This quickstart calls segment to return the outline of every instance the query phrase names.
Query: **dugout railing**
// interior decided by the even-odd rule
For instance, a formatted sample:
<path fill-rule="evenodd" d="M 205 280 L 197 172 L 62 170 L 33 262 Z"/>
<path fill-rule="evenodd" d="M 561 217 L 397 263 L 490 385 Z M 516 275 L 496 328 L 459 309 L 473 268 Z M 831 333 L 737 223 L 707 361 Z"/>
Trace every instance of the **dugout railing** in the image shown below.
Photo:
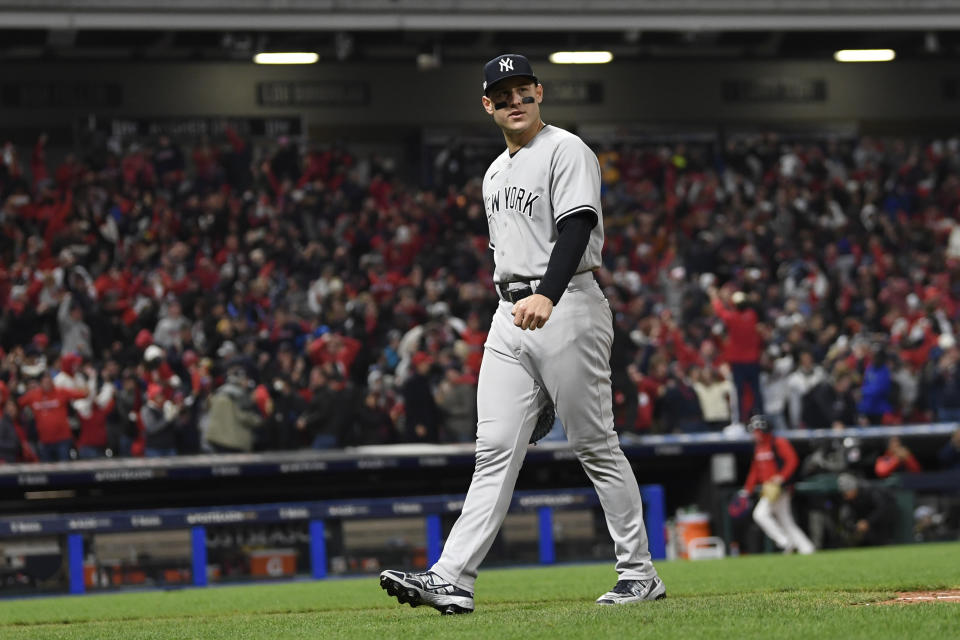
<path fill-rule="evenodd" d="M 136 510 L 6 517 L 0 519 L 0 540 L 58 537 L 65 552 L 69 593 L 81 594 L 87 591 L 84 572 L 85 536 L 107 533 L 189 529 L 191 544 L 191 577 L 193 586 L 208 585 L 207 560 L 207 527 L 214 525 L 241 525 L 286 522 L 309 522 L 310 575 L 315 579 L 322 579 L 328 576 L 326 529 L 331 521 L 368 518 L 423 517 L 426 525 L 426 560 L 431 564 L 439 558 L 443 543 L 442 516 L 459 514 L 465 495 L 439 495 L 357 500 L 348 500 L 223 506 L 219 507 Z M 539 538 L 539 563 L 547 565 L 557 562 L 554 544 L 554 512 L 562 510 L 592 509 L 600 505 L 594 489 L 575 488 L 549 491 L 517 491 L 508 510 L 512 513 L 533 512 L 537 514 Z M 643 484 L 640 488 L 644 503 L 644 515 L 652 556 L 658 560 L 666 556 L 664 532 L 665 508 L 663 486 Z"/>

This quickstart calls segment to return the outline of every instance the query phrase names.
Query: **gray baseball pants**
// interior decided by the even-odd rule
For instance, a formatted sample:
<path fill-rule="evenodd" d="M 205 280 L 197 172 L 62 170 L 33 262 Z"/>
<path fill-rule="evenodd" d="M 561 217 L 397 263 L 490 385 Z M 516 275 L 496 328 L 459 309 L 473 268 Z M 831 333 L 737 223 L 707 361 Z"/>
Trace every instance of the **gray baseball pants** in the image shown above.
<path fill-rule="evenodd" d="M 485 346 L 478 387 L 478 425 L 475 471 L 460 515 L 446 540 L 440 560 L 430 569 L 454 585 L 472 592 L 479 568 L 505 518 L 538 414 L 549 396 L 554 403 L 572 449 L 596 489 L 615 548 L 618 579 L 649 579 L 656 575 L 649 553 L 638 483 L 620 447 L 613 423 L 609 359 L 613 336 L 611 309 L 592 273 L 576 274 L 543 328 L 527 332 L 513 325 L 512 303 L 500 300 Z"/>

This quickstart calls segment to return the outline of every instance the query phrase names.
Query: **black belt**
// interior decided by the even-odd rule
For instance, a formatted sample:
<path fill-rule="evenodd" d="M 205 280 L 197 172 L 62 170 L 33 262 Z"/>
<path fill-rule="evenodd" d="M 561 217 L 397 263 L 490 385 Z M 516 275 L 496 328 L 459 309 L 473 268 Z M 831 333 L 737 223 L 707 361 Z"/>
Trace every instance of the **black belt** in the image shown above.
<path fill-rule="evenodd" d="M 525 283 L 522 287 L 508 288 L 511 283 L 515 285 L 519 283 L 515 281 L 510 283 L 497 283 L 496 287 L 499 295 L 502 300 L 514 303 L 529 296 L 533 295 L 534 290 L 529 281 L 519 281 Z"/>

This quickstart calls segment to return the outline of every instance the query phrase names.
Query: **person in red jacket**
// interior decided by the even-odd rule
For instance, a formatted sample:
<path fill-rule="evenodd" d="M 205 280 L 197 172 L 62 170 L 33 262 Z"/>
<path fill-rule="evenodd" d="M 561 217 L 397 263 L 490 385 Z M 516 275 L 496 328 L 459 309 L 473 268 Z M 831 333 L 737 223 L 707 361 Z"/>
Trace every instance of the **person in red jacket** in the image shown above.
<path fill-rule="evenodd" d="M 753 460 L 742 493 L 749 496 L 757 486 L 762 487 L 761 496 L 753 512 L 753 519 L 784 553 L 798 552 L 802 554 L 812 554 L 815 549 L 813 544 L 795 522 L 792 515 L 790 493 L 787 484 L 797 468 L 798 460 L 795 450 L 788 440 L 772 434 L 772 424 L 762 415 L 754 415 L 747 427 L 753 435 L 755 444 Z"/>
<path fill-rule="evenodd" d="M 747 305 L 746 295 L 741 291 L 734 292 L 730 299 L 734 307 L 729 309 L 715 287 L 709 287 L 708 292 L 714 312 L 726 326 L 727 338 L 724 356 L 730 366 L 737 395 L 737 413 L 741 422 L 748 416 L 765 413 L 760 384 L 760 358 L 762 347 L 762 340 L 758 327 L 758 317 L 756 311 Z"/>
<path fill-rule="evenodd" d="M 884 454 L 877 458 L 875 465 L 875 472 L 878 478 L 885 478 L 897 472 L 905 472 L 916 473 L 922 471 L 922 467 L 913 455 L 902 443 L 899 437 L 894 436 L 889 439 L 887 449 Z"/>
<path fill-rule="evenodd" d="M 88 391 L 55 387 L 51 376 L 45 371 L 39 385 L 23 394 L 19 400 L 20 407 L 29 407 L 33 413 L 39 442 L 37 453 L 41 461 L 45 462 L 69 460 L 73 439 L 68 419 L 68 403 L 72 400 L 80 399 L 88 396 Z"/>
<path fill-rule="evenodd" d="M 114 398 L 115 388 L 111 382 L 106 381 L 88 405 L 77 411 L 80 424 L 80 432 L 76 441 L 77 452 L 80 459 L 87 459 L 104 457 L 108 441 L 107 434 L 107 420 L 116 405 Z M 94 379 L 94 388 L 96 388 L 96 380 Z"/>

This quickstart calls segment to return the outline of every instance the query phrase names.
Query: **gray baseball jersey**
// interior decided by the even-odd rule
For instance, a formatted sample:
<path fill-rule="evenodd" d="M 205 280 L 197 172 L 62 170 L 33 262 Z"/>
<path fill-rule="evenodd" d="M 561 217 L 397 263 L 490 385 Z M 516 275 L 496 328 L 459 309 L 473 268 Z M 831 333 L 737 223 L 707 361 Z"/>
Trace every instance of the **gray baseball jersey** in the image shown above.
<path fill-rule="evenodd" d="M 649 580 L 657 575 L 649 553 L 638 484 L 614 431 L 609 361 L 613 337 L 612 310 L 590 271 L 599 266 L 603 239 L 599 167 L 596 157 L 577 136 L 548 125 L 512 157 L 506 152 L 495 160 L 485 175 L 483 191 L 491 238 L 496 257 L 495 281 L 538 280 L 544 276 L 557 236 L 556 221 L 586 208 L 596 212 L 597 221 L 578 269 L 544 327 L 530 332 L 513 325 L 513 303 L 500 299 L 486 342 L 478 384 L 478 419 L 475 472 L 460 516 L 446 540 L 441 558 L 430 570 L 452 585 L 472 592 L 478 568 L 495 538 L 510 505 L 513 489 L 540 411 L 552 402 L 572 448 L 596 489 L 605 514 L 617 558 L 616 569 L 620 579 Z"/>
<path fill-rule="evenodd" d="M 600 167 L 596 156 L 580 138 L 562 129 L 547 125 L 524 147 L 511 157 L 506 150 L 489 167 L 483 180 L 483 194 L 490 235 L 490 246 L 494 251 L 496 268 L 494 279 L 497 283 L 541 278 L 546 271 L 550 256 L 557 239 L 557 223 L 569 215 L 585 209 L 593 211 L 598 220 L 577 270 L 578 273 L 599 268 L 603 243 L 603 229 L 600 198 Z"/>

